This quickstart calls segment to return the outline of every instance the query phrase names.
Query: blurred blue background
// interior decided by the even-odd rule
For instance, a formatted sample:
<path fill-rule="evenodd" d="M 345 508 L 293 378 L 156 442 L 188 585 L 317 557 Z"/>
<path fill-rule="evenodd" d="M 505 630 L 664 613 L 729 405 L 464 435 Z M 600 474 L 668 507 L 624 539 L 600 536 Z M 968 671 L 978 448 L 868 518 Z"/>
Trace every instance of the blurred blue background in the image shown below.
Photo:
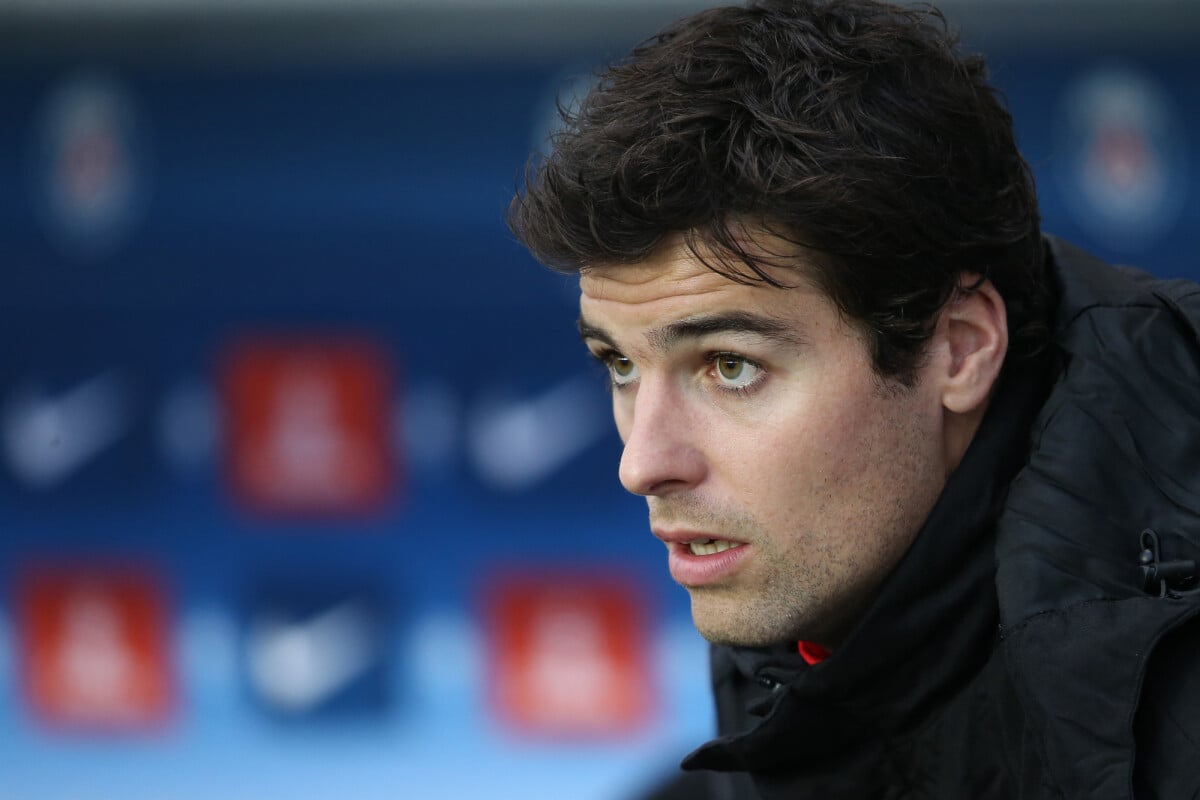
<path fill-rule="evenodd" d="M 554 103 L 585 90 L 591 69 L 696 4 L 614 2 L 429 4 L 411 0 L 205 2 L 201 0 L 9 0 L 0 6 L 0 799 L 286 797 L 634 799 L 711 731 L 706 654 L 646 525 L 643 503 L 620 490 L 603 379 L 574 337 L 575 283 L 539 269 L 506 231 L 501 218 L 525 160 L 554 126 Z M 1037 174 L 1047 230 L 1162 275 L 1200 277 L 1193 254 L 1200 250 L 1200 13 L 1185 0 L 1147 2 L 974 0 L 945 6 L 971 46 L 985 51 L 1014 113 L 1022 147 Z"/>

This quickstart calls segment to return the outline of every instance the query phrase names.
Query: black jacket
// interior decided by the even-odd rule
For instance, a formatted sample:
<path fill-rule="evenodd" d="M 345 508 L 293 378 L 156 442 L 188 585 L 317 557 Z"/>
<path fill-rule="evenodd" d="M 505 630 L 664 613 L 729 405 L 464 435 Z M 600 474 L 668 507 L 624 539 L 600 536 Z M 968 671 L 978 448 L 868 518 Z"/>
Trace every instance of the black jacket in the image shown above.
<path fill-rule="evenodd" d="M 1195 562 L 1200 560 L 1200 286 L 1110 267 L 1061 242 L 1047 240 L 1049 263 L 1057 279 L 1059 300 L 1052 347 L 1037 361 L 1008 365 L 980 429 L 915 542 L 843 645 L 828 660 L 809 668 L 790 644 L 772 649 L 712 648 L 712 668 L 721 736 L 686 757 L 686 790 L 693 798 L 1022 798 L 1200 798 L 1200 590 L 1193 590 Z"/>

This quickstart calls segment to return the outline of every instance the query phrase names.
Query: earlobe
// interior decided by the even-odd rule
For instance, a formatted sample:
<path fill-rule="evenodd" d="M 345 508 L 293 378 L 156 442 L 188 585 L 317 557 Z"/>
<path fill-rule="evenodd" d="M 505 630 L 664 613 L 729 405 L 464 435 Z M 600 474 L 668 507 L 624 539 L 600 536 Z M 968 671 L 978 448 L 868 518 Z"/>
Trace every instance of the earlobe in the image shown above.
<path fill-rule="evenodd" d="M 944 308 L 939 322 L 947 347 L 948 357 L 943 379 L 942 403 L 948 411 L 964 414 L 979 410 L 983 407 L 1000 373 L 1008 346 L 1007 316 L 1004 300 L 989 280 L 978 281 L 978 277 L 968 273 L 960 276 L 960 288 L 955 296 Z"/>

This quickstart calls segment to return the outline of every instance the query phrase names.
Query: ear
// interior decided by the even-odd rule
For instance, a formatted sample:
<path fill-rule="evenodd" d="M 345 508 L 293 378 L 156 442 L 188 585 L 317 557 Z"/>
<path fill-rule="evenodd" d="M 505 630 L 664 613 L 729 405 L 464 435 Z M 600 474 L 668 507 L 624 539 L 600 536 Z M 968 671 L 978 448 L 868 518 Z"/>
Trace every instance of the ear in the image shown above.
<path fill-rule="evenodd" d="M 1008 336 L 1006 307 L 1003 299 L 990 281 L 970 273 L 960 275 L 959 289 L 943 309 L 938 324 L 949 354 L 942 377 L 942 404 L 948 411 L 964 414 L 982 409 L 1000 373 L 1008 347 Z"/>

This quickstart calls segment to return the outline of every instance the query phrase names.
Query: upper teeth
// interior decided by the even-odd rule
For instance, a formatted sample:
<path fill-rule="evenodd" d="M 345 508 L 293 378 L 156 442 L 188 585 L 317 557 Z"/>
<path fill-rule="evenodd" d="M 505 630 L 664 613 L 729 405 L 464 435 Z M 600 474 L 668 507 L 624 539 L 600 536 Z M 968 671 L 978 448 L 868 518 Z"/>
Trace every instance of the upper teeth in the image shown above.
<path fill-rule="evenodd" d="M 742 545 L 741 543 L 724 540 L 717 540 L 709 539 L 704 541 L 698 540 L 689 542 L 688 545 L 692 554 L 697 555 L 711 555 L 722 552 Z"/>

